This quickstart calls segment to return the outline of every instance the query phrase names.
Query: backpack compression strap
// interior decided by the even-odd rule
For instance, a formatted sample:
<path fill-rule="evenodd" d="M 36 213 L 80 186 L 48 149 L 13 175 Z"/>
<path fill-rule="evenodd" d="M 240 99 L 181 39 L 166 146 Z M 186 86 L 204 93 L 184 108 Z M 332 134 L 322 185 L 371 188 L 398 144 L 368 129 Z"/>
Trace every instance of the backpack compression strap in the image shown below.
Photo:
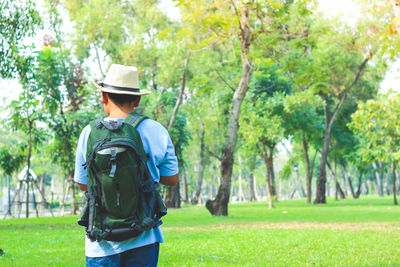
<path fill-rule="evenodd" d="M 129 124 L 133 126 L 135 128 L 137 128 L 140 123 L 144 120 L 149 118 L 141 114 L 134 112 L 132 112 L 126 117 L 124 122 Z"/>

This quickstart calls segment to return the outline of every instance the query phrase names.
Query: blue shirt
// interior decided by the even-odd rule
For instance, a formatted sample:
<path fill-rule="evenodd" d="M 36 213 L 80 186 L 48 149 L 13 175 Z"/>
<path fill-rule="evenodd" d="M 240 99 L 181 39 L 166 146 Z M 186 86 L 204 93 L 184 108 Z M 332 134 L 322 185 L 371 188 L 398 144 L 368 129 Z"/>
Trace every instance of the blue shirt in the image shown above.
<path fill-rule="evenodd" d="M 154 181 L 159 182 L 161 176 L 171 176 L 178 173 L 178 163 L 173 145 L 167 130 L 159 123 L 150 119 L 146 119 L 140 123 L 137 128 L 142 140 L 145 152 L 149 154 L 148 167 Z M 91 257 L 102 257 L 117 254 L 135 248 L 144 246 L 158 242 L 163 243 L 164 241 L 160 226 L 145 232 L 137 237 L 120 242 L 105 241 L 95 242 L 91 242 L 86 236 L 85 245 L 86 256 Z M 89 124 L 83 130 L 79 138 L 76 154 L 74 181 L 81 184 L 87 184 L 87 170 L 82 167 L 86 160 L 87 142 L 91 129 Z M 122 121 L 125 119 L 116 119 Z"/>

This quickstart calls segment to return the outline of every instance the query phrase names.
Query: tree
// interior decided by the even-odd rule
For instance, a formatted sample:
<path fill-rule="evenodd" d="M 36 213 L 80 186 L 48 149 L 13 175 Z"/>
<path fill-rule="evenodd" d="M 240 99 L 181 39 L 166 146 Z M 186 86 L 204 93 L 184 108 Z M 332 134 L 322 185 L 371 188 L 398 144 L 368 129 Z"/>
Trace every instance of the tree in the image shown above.
<path fill-rule="evenodd" d="M 11 196 L 10 192 L 11 182 L 11 178 L 12 174 L 19 170 L 22 165 L 26 159 L 26 144 L 21 144 L 13 147 L 9 145 L 0 147 L 0 167 L 7 176 L 8 198 L 8 210 L 7 214 L 11 216 Z"/>
<path fill-rule="evenodd" d="M 382 46 L 381 54 L 385 53 L 389 53 L 393 57 L 397 56 L 399 51 L 398 47 L 400 42 L 400 8 L 399 1 L 397 0 L 376 1 L 372 0 L 362 0 L 360 2 L 362 9 L 364 17 L 368 17 L 373 23 L 372 31 L 371 29 L 369 33 L 373 33 L 380 42 Z"/>
<path fill-rule="evenodd" d="M 24 42 L 25 38 L 33 35 L 36 29 L 40 26 L 41 22 L 38 11 L 36 9 L 35 2 L 30 0 L 26 1 L 17 0 L 19 1 L 3 0 L 0 4 L 0 60 L 1 64 L 0 69 L 0 77 L 5 78 L 17 77 L 19 75 L 24 75 L 26 66 L 23 54 L 24 48 Z"/>
<path fill-rule="evenodd" d="M 307 203 L 311 203 L 311 195 L 312 180 L 315 163 L 315 158 L 317 154 L 315 150 L 314 156 L 310 157 L 310 151 L 312 147 L 316 148 L 320 146 L 320 141 L 325 127 L 323 117 L 319 111 L 323 105 L 321 98 L 310 91 L 304 91 L 302 92 L 298 92 L 286 97 L 284 105 L 285 105 L 285 114 L 286 112 L 285 125 L 287 135 L 293 136 L 295 142 L 301 145 L 306 173 L 306 189 Z"/>
<path fill-rule="evenodd" d="M 23 86 L 23 90 L 18 101 L 12 101 L 9 107 L 10 114 L 7 123 L 12 129 L 14 131 L 20 130 L 26 132 L 28 137 L 28 148 L 26 159 L 27 163 L 27 175 L 28 177 L 31 166 L 32 149 L 42 143 L 45 137 L 45 130 L 41 128 L 38 124 L 42 117 L 41 113 L 38 109 L 41 107 L 39 99 L 43 96 L 44 93 L 35 81 L 36 75 L 31 71 L 23 73 L 21 80 Z M 27 180 L 27 188 L 25 205 L 26 203 L 26 217 L 29 218 L 29 180 Z M 31 66 L 25 70 L 31 70 L 34 68 L 32 62 L 34 61 L 30 58 L 25 64 Z"/>
<path fill-rule="evenodd" d="M 313 19 L 289 26 L 287 32 L 289 44 L 284 46 L 281 53 L 282 64 L 289 73 L 296 91 L 310 90 L 321 97 L 324 103 L 323 111 L 325 123 L 325 128 L 321 152 L 315 204 L 326 203 L 325 191 L 326 187 L 326 167 L 331 137 L 332 128 L 338 114 L 347 98 L 357 91 L 355 87 L 360 88 L 359 83 L 360 78 L 367 71 L 374 71 L 374 67 L 367 64 L 379 47 L 371 35 L 366 37 L 362 34 L 370 25 L 365 25 L 356 31 L 347 26 L 339 27 L 330 22 L 319 19 Z"/>
<path fill-rule="evenodd" d="M 237 28 L 236 29 L 240 42 L 242 66 L 242 72 L 241 79 L 236 89 L 232 99 L 232 103 L 226 135 L 221 164 L 221 184 L 218 190 L 217 197 L 213 200 L 208 200 L 206 206 L 212 215 L 219 215 L 228 216 L 228 205 L 230 193 L 232 171 L 234 159 L 234 150 L 237 137 L 239 114 L 240 116 L 240 107 L 246 94 L 251 74 L 251 62 L 248 55 L 250 46 L 256 37 L 254 30 L 251 25 L 250 18 L 251 14 L 253 13 L 252 8 L 257 8 L 255 1 L 242 2 L 238 8 L 233 1 L 231 3 L 230 12 L 224 15 L 230 20 L 233 15 L 237 21 Z M 228 14 L 234 11 L 234 13 L 228 16 Z"/>
<path fill-rule="evenodd" d="M 276 146 L 284 137 L 284 108 L 283 104 L 284 100 L 284 95 L 278 93 L 271 97 L 267 97 L 265 92 L 264 94 L 254 96 L 252 101 L 246 102 L 245 107 L 246 111 L 241 122 L 243 130 L 242 132 L 248 145 L 259 148 L 259 152 L 262 156 L 267 171 L 266 176 L 266 181 L 269 200 L 269 208 L 273 208 L 276 197 L 276 192 L 274 192 L 275 184 L 273 177 L 273 157 Z"/>
<path fill-rule="evenodd" d="M 90 51 L 95 51 L 100 71 L 102 73 L 102 61 L 99 56 L 99 51 L 104 51 L 112 61 L 127 65 L 134 65 L 139 69 L 140 86 L 161 92 L 151 96 L 159 99 L 159 103 L 153 106 L 153 111 L 149 106 L 145 107 L 146 114 L 152 114 L 151 118 L 158 120 L 170 131 L 174 128 L 180 127 L 182 120 L 178 123 L 179 109 L 183 101 L 183 95 L 190 77 L 189 64 L 190 51 L 186 45 L 185 38 L 179 34 L 176 23 L 172 23 L 168 17 L 160 9 L 156 1 L 151 0 L 125 1 L 123 5 L 118 2 L 98 0 L 89 2 L 77 0 L 67 0 L 66 6 L 70 13 L 70 18 L 80 26 L 76 29 L 78 33 L 75 39 L 78 49 L 76 54 L 87 56 Z M 180 207 L 179 183 L 175 186 L 167 189 L 168 200 L 167 207 Z M 171 102 L 161 104 L 161 101 L 173 99 L 167 90 L 172 90 L 176 92 L 177 96 L 170 113 Z M 184 159 L 178 155 L 180 147 L 176 147 L 177 154 L 182 168 Z M 168 119 L 160 112 L 164 107 L 168 110 Z M 174 144 L 180 145 L 175 135 L 170 134 Z M 167 92 L 168 96 L 162 97 L 163 93 Z"/>
<path fill-rule="evenodd" d="M 234 159 L 234 151 L 237 137 L 238 123 L 240 111 L 240 107 L 246 94 L 250 79 L 252 66 L 250 56 L 249 58 L 250 47 L 258 36 L 264 32 L 264 11 L 269 10 L 268 7 L 272 6 L 276 3 L 252 1 L 229 2 L 227 1 L 216 1 L 211 4 L 205 1 L 179 1 L 180 5 L 183 9 L 190 10 L 190 15 L 185 16 L 184 20 L 187 20 L 198 26 L 198 31 L 202 36 L 204 46 L 213 46 L 221 44 L 225 42 L 232 37 L 234 42 L 240 42 L 239 48 L 242 68 L 239 83 L 235 89 L 231 101 L 231 107 L 229 117 L 229 121 L 227 126 L 221 164 L 221 183 L 217 195 L 215 199 L 207 201 L 206 206 L 212 215 L 228 215 L 228 205 L 230 193 L 232 171 Z"/>
<path fill-rule="evenodd" d="M 359 109 L 353 114 L 351 124 L 349 125 L 356 134 L 359 139 L 358 153 L 366 163 L 371 163 L 374 161 L 382 161 L 392 165 L 392 185 L 394 204 L 397 205 L 396 173 L 397 167 L 400 157 L 399 151 L 400 141 L 400 134 L 398 126 L 400 122 L 400 114 L 398 110 L 398 107 L 400 103 L 400 95 L 380 95 L 378 99 L 374 100 L 370 100 L 365 103 L 359 102 Z"/>

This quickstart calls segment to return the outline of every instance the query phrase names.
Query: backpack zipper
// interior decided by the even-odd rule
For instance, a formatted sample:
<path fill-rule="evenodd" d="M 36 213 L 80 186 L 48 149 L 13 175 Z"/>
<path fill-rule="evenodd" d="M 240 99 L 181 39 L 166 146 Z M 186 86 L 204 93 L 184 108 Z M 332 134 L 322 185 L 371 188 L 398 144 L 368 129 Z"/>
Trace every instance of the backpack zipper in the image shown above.
<path fill-rule="evenodd" d="M 120 206 L 120 191 L 119 184 L 115 183 L 114 182 L 114 187 L 116 192 L 117 200 L 116 199 L 117 205 L 119 208 Z"/>
<path fill-rule="evenodd" d="M 120 193 L 118 189 L 117 192 L 117 206 L 120 207 Z"/>
<path fill-rule="evenodd" d="M 131 140 L 135 142 L 135 140 L 133 138 L 125 136 L 111 136 L 113 137 L 108 137 L 97 140 L 92 144 L 92 148 L 96 147 L 100 142 L 104 141 L 104 139 L 108 139 L 105 141 L 109 141 L 113 139 L 120 139 Z"/>

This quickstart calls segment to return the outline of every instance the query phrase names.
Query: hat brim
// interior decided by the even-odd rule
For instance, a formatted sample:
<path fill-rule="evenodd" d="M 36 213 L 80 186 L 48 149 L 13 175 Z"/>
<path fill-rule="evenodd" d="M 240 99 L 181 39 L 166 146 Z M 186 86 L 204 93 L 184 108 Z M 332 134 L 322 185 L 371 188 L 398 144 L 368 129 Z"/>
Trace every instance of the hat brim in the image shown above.
<path fill-rule="evenodd" d="M 105 92 L 118 94 L 131 95 L 144 95 L 151 94 L 152 92 L 148 90 L 139 90 L 139 92 L 126 91 L 122 90 L 117 90 L 109 88 L 105 88 L 99 85 L 98 83 L 94 82 L 93 82 L 96 87 L 102 91 Z"/>

